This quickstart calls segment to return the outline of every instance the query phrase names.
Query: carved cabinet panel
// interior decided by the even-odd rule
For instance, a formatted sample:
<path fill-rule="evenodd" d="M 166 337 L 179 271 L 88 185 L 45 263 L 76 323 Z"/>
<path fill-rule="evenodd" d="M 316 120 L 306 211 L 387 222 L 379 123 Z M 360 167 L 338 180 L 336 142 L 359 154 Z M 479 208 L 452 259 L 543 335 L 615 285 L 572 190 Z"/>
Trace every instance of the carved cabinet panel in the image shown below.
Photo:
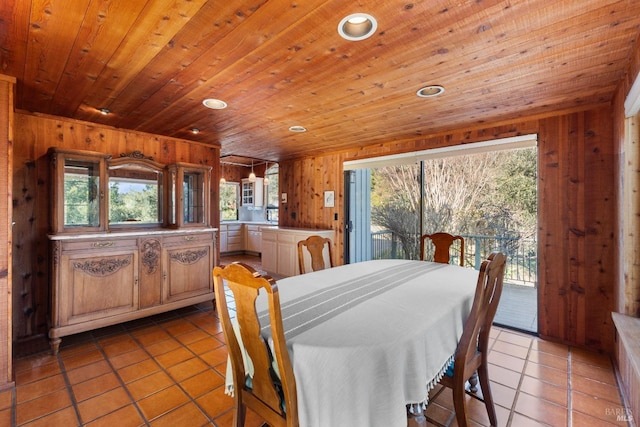
<path fill-rule="evenodd" d="M 163 251 L 163 266 L 165 277 L 163 288 L 163 301 L 170 302 L 213 291 L 211 277 L 214 258 L 213 236 L 206 233 L 171 237 L 165 239 Z"/>
<path fill-rule="evenodd" d="M 110 252 L 104 251 L 98 254 L 87 251 L 79 253 L 70 253 L 61 255 L 61 263 L 60 280 L 67 285 L 60 288 L 59 325 L 61 326 L 90 321 L 100 317 L 111 316 L 138 310 L 138 300 L 137 280 L 138 272 L 138 254 L 135 246 L 129 249 Z"/>
<path fill-rule="evenodd" d="M 139 244 L 140 268 L 139 278 L 140 282 L 140 308 L 152 307 L 162 303 L 161 293 L 162 273 L 161 259 L 162 245 L 162 237 L 156 236 L 150 236 L 148 237 L 140 238 Z"/>

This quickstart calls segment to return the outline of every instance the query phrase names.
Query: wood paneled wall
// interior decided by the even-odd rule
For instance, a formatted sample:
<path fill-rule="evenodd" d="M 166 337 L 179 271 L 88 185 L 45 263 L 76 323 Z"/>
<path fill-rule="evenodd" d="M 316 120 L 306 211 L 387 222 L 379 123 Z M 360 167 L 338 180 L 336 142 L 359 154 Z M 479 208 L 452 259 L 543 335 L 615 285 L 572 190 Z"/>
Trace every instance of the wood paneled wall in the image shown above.
<path fill-rule="evenodd" d="M 15 217 L 13 255 L 14 280 L 13 285 L 13 330 L 14 340 L 20 341 L 47 334 L 47 313 L 49 297 L 49 258 L 48 239 L 50 206 L 49 165 L 46 153 L 51 146 L 102 152 L 117 157 L 121 154 L 138 150 L 160 163 L 186 162 L 213 166 L 211 224 L 219 224 L 219 212 L 217 208 L 220 146 L 195 143 L 183 140 L 117 129 L 85 122 L 17 112 L 15 121 L 14 178 L 14 196 L 13 201 Z"/>
<path fill-rule="evenodd" d="M 616 175 L 616 198 L 618 207 L 617 228 L 618 265 L 616 279 L 616 300 L 613 311 L 637 318 L 640 317 L 640 144 L 640 116 L 626 119 L 624 103 L 632 87 L 640 72 L 640 40 L 639 38 L 629 63 L 629 70 L 623 78 L 613 101 L 614 145 L 618 167 Z M 625 342 L 616 334 L 616 343 L 615 360 L 619 373 L 622 394 L 634 418 L 636 426 L 640 407 L 640 372 L 638 368 L 640 355 L 634 347 Z"/>
<path fill-rule="evenodd" d="M 334 253 L 343 255 L 343 221 L 344 204 L 342 163 L 346 160 L 476 142 L 505 137 L 538 133 L 539 191 L 539 334 L 547 339 L 609 352 L 613 351 L 613 327 L 610 313 L 614 306 L 615 249 L 614 244 L 616 207 L 614 188 L 615 158 L 610 110 L 605 107 L 595 110 L 574 112 L 552 117 L 540 118 L 479 129 L 468 129 L 418 140 L 366 146 L 356 150 L 332 153 L 317 157 L 280 162 L 280 191 L 288 193 L 288 202 L 280 208 L 280 224 L 284 226 L 335 229 L 338 236 Z M 336 190 L 336 208 L 323 208 L 324 190 Z"/>
<path fill-rule="evenodd" d="M 12 301 L 11 301 L 13 270 L 10 260 L 12 259 L 12 235 L 11 226 L 13 218 L 12 205 L 12 178 L 11 174 L 13 158 L 12 153 L 13 149 L 14 89 L 16 81 L 14 78 L 0 75 L 0 224 L 0 390 L 13 386 L 12 375 Z"/>
<path fill-rule="evenodd" d="M 614 305 L 614 290 L 616 269 L 615 216 L 616 211 L 614 170 L 616 165 L 613 145 L 610 110 L 596 110 L 540 120 L 539 141 L 539 308 L 539 330 L 540 336 L 568 343 L 613 352 L 613 324 L 610 313 Z"/>
<path fill-rule="evenodd" d="M 636 117 L 632 123 L 628 123 L 625 116 L 624 103 L 636 79 L 640 77 L 640 39 L 638 39 L 632 56 L 629 62 L 629 69 L 622 80 L 613 102 L 614 112 L 614 137 L 619 166 L 619 172 L 617 179 L 618 204 L 620 208 L 618 237 L 621 250 L 620 255 L 619 282 L 616 311 L 625 314 L 636 317 L 640 317 L 640 221 L 638 217 L 640 213 L 640 201 L 638 195 L 640 188 L 640 142 L 638 138 L 640 132 L 637 128 L 640 124 L 640 118 Z"/>

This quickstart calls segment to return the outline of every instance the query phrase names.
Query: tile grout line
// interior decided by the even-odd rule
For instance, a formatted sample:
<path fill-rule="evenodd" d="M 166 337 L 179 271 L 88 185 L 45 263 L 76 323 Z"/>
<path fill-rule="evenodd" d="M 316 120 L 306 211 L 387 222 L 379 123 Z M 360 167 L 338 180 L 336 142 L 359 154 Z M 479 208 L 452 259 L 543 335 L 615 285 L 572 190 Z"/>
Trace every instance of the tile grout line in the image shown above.
<path fill-rule="evenodd" d="M 73 408 L 78 422 L 80 426 L 84 425 L 78 406 L 78 403 L 76 399 L 69 379 L 67 373 L 66 367 L 62 358 L 62 355 L 59 350 L 56 356 L 59 366 L 61 370 L 61 374 L 64 380 L 67 392 L 69 396 L 71 401 L 71 405 Z M 59 411 L 65 408 L 58 408 L 55 412 Z"/>
<path fill-rule="evenodd" d="M 142 348 L 149 357 L 157 363 L 160 368 L 168 377 L 172 379 L 175 385 L 188 397 L 188 401 L 192 402 L 210 423 L 214 425 L 218 424 L 214 420 L 213 416 L 208 413 L 183 387 L 180 382 L 174 379 L 165 367 L 158 363 L 155 357 L 147 351 L 146 346 L 142 345 L 135 337 L 130 335 L 135 342 Z M 209 336 L 215 339 L 210 333 L 203 329 L 198 325 L 188 320 L 182 314 L 176 318 L 186 322 L 187 322 L 205 333 Z M 193 352 L 187 345 L 176 339 L 180 346 L 188 351 L 196 358 L 204 362 L 208 366 L 210 365 L 198 355 Z M 154 324 L 166 332 L 173 340 L 176 337 L 160 323 L 154 322 Z M 167 414 L 185 405 L 187 404 L 185 403 L 161 415 Z M 206 313 L 208 311 L 198 308 L 199 313 L 200 312 Z"/>
<path fill-rule="evenodd" d="M 117 369 L 113 365 L 110 359 L 106 353 L 101 343 L 96 339 L 96 344 L 99 348 L 101 354 L 102 354 L 110 368 L 117 378 L 121 388 L 125 391 L 126 395 L 130 398 L 131 402 L 145 424 L 147 426 L 151 425 L 150 424 L 146 417 L 126 386 Z M 134 339 L 129 330 L 125 330 L 126 334 L 134 340 L 139 346 L 141 344 Z M 114 411 L 97 418 L 95 419 L 97 420 L 106 416 L 120 409 L 120 407 Z"/>
<path fill-rule="evenodd" d="M 572 427 L 573 423 L 572 414 L 572 382 L 571 378 L 572 370 L 573 348 L 572 346 L 568 346 L 568 353 L 567 385 L 567 426 Z"/>
<path fill-rule="evenodd" d="M 533 340 L 531 340 L 528 347 L 526 356 L 524 362 L 516 390 L 515 394 L 514 399 L 507 424 L 510 427 L 513 423 L 513 419 L 516 412 L 516 407 L 521 390 L 522 385 L 524 381 L 526 369 L 529 363 L 529 358 L 531 354 L 533 344 Z"/>
<path fill-rule="evenodd" d="M 191 398 L 191 396 L 187 393 L 195 405 L 197 406 L 210 422 L 213 426 L 217 426 L 218 424 L 213 417 L 213 415 L 211 415 L 206 411 L 197 403 L 195 398 Z M 215 308 L 216 306 L 214 300 L 212 309 L 206 309 L 199 308 L 199 311 L 206 314 L 210 316 L 216 320 L 216 322 L 220 322 L 220 319 L 217 317 Z M 221 375 L 218 371 L 199 355 L 195 353 L 195 356 L 207 366 L 209 366 L 216 374 Z M 205 333 L 210 337 L 217 341 L 216 337 L 204 329 L 199 325 L 189 321 L 192 324 L 197 328 Z M 224 411 L 219 414 L 217 414 L 216 418 L 222 415 L 233 411 L 233 406 L 228 410 Z M 226 387 L 225 382 L 224 381 L 221 387 Z M 226 348 L 226 342 L 221 344 Z"/>

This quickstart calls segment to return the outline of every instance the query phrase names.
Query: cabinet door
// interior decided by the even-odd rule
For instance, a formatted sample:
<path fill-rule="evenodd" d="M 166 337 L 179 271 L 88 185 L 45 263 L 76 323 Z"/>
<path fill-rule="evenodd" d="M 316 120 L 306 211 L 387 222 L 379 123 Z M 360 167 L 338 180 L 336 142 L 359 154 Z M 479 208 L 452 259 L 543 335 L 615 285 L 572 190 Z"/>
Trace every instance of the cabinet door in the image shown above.
<path fill-rule="evenodd" d="M 249 206 L 262 207 L 264 204 L 264 178 L 256 178 L 254 182 L 247 179 L 242 179 L 242 206 Z"/>
<path fill-rule="evenodd" d="M 173 237 L 165 239 L 165 247 L 163 251 L 164 284 L 163 289 L 163 302 L 165 303 L 205 294 L 213 292 L 212 273 L 214 258 L 213 237 L 206 238 L 196 235 L 186 235 L 188 236 Z"/>
<path fill-rule="evenodd" d="M 277 255 L 278 259 L 277 262 L 278 266 L 277 273 L 288 277 L 296 275 L 299 269 L 297 266 L 297 245 L 294 249 L 294 245 L 292 243 L 284 242 L 278 242 Z"/>
<path fill-rule="evenodd" d="M 90 231 L 102 231 L 106 229 L 107 225 L 106 201 L 105 196 L 107 188 L 106 183 L 106 154 L 87 151 L 52 148 L 48 151 L 51 157 L 52 175 L 52 213 L 51 224 L 53 233 L 83 232 Z"/>
<path fill-rule="evenodd" d="M 69 325 L 98 319 L 137 310 L 138 306 L 138 255 L 136 250 L 118 252 L 117 251 L 98 254 L 90 252 L 66 254 L 62 254 L 60 262 L 60 281 L 57 286 L 59 318 L 57 320 L 59 326 Z"/>
<path fill-rule="evenodd" d="M 169 227 L 176 228 L 209 226 L 210 183 L 211 167 L 180 163 L 175 163 L 167 167 L 168 173 L 168 195 L 167 200 L 168 214 L 167 223 Z"/>
<path fill-rule="evenodd" d="M 262 233 L 261 232 L 259 226 L 251 225 L 245 225 L 246 234 L 246 238 L 245 245 L 244 249 L 248 251 L 252 252 L 261 253 L 261 237 Z"/>
<path fill-rule="evenodd" d="M 228 251 L 227 236 L 227 231 L 220 231 L 220 252 L 226 252 Z"/>
<path fill-rule="evenodd" d="M 252 206 L 254 203 L 254 186 L 252 182 L 247 181 L 243 180 L 242 185 L 242 205 L 245 206 Z"/>
<path fill-rule="evenodd" d="M 260 253 L 261 251 L 261 233 L 258 231 L 248 231 L 248 240 L 247 249 L 248 251 Z"/>
<path fill-rule="evenodd" d="M 272 273 L 278 273 L 277 259 L 277 242 L 273 240 L 263 239 L 261 245 L 263 250 L 262 255 L 262 268 L 266 271 Z"/>

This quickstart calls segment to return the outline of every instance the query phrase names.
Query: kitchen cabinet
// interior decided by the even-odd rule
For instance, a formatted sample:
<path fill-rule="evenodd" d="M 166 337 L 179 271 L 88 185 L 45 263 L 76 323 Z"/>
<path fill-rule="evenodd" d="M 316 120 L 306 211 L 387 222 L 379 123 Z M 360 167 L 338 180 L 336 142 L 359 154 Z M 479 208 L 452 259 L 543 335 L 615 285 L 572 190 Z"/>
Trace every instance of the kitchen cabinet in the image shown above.
<path fill-rule="evenodd" d="M 53 353 L 57 353 L 62 337 L 139 318 L 214 299 L 211 272 L 215 263 L 215 230 L 209 229 L 190 232 L 180 231 L 130 232 L 74 236 L 70 235 L 51 235 L 52 247 L 52 312 L 49 336 Z"/>
<path fill-rule="evenodd" d="M 253 255 L 260 255 L 263 251 L 262 228 L 266 226 L 273 226 L 273 223 L 266 222 L 262 223 L 251 222 L 249 223 L 241 222 L 235 223 L 221 223 L 219 236 L 220 242 L 220 253 L 224 254 L 237 253 L 247 253 Z"/>
<path fill-rule="evenodd" d="M 239 223 L 237 224 L 227 224 L 227 248 L 226 252 L 240 252 L 244 250 L 243 237 L 243 225 Z"/>
<path fill-rule="evenodd" d="M 227 246 L 228 237 L 227 239 L 228 233 L 228 226 L 225 224 L 221 224 L 219 228 L 219 239 L 220 253 L 223 253 L 228 252 L 228 244 Z"/>
<path fill-rule="evenodd" d="M 245 234 L 245 251 L 258 254 L 262 252 L 262 239 L 261 226 L 249 224 L 244 224 Z"/>
<path fill-rule="evenodd" d="M 335 234 L 334 230 L 307 229 L 280 227 L 261 227 L 262 239 L 262 268 L 269 273 L 281 276 L 291 276 L 300 274 L 298 260 L 297 243 L 312 235 L 330 238 L 335 245 Z"/>
<path fill-rule="evenodd" d="M 262 207 L 264 204 L 264 178 L 256 178 L 254 182 L 253 182 L 248 179 L 242 179 L 242 205 L 245 206 Z"/>

